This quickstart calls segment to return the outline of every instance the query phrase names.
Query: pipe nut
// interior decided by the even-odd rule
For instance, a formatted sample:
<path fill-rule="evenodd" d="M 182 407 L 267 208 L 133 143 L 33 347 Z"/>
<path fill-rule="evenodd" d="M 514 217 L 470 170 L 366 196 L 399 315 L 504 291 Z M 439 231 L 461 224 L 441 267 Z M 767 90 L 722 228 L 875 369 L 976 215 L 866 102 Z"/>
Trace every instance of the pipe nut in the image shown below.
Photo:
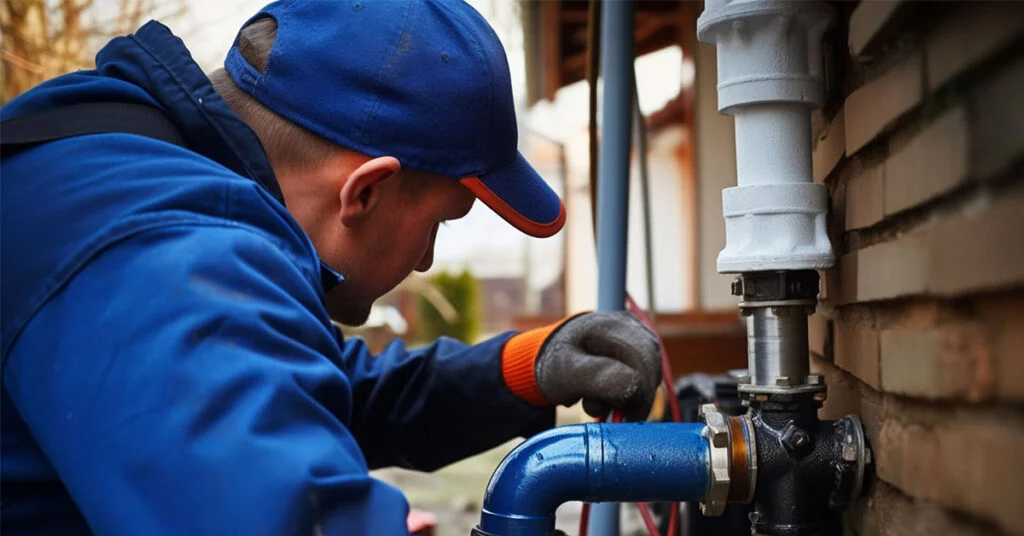
<path fill-rule="evenodd" d="M 705 404 L 701 406 L 701 411 L 707 426 L 706 433 L 713 447 L 721 448 L 729 446 L 729 427 L 725 415 L 713 404 Z"/>
<path fill-rule="evenodd" d="M 780 440 L 784 448 L 792 455 L 799 458 L 806 456 L 813 448 L 813 442 L 809 434 L 804 430 L 791 422 L 781 431 Z"/>
<path fill-rule="evenodd" d="M 722 514 L 727 503 L 730 487 L 730 428 L 727 421 L 727 417 L 713 404 L 704 404 L 699 408 L 707 426 L 703 431 L 709 442 L 709 486 L 704 498 L 700 504 L 701 512 L 706 516 L 718 516 Z"/>

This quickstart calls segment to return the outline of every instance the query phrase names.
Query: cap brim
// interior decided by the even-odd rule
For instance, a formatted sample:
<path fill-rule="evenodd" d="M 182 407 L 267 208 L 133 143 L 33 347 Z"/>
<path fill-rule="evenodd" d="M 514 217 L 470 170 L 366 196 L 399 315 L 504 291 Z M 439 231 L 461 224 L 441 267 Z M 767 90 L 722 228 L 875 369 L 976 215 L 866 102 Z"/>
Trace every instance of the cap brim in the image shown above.
<path fill-rule="evenodd" d="M 460 182 L 496 213 L 516 228 L 532 236 L 541 238 L 548 237 L 556 233 L 563 227 L 566 215 L 564 206 L 558 196 L 525 159 L 522 155 L 517 153 L 517 157 L 511 164 L 482 176 L 462 178 Z"/>

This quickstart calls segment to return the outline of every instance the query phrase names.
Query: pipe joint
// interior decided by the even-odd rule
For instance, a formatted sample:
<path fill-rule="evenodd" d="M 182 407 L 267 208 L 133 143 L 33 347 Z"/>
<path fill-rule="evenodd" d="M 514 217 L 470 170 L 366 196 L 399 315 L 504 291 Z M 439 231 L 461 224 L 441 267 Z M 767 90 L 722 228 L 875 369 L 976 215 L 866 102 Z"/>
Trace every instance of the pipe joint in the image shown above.
<path fill-rule="evenodd" d="M 837 510 L 847 505 L 862 494 L 867 468 L 871 463 L 871 451 L 867 444 L 860 421 L 850 414 L 837 421 L 817 421 L 815 406 L 771 403 L 751 408 L 751 417 L 759 451 L 759 477 L 754 497 L 754 508 L 750 517 L 754 534 L 769 536 L 804 536 L 839 533 Z"/>
<path fill-rule="evenodd" d="M 748 503 L 752 500 L 757 477 L 757 450 L 751 420 L 747 417 L 731 417 L 722 412 L 715 404 L 704 404 L 698 410 L 707 425 L 703 432 L 709 443 L 709 489 L 700 503 L 701 513 L 706 516 L 718 516 L 724 513 L 727 503 L 732 502 Z"/>
<path fill-rule="evenodd" d="M 772 157 L 763 156 L 764 149 L 772 143 L 791 146 L 795 152 L 802 153 L 803 137 L 793 141 L 780 141 L 787 131 L 779 129 L 766 137 L 758 137 L 759 147 L 745 151 L 738 147 L 738 176 L 742 177 L 739 186 L 724 189 L 722 193 L 723 214 L 726 224 L 726 247 L 720 252 L 717 262 L 718 272 L 727 273 L 778 270 L 814 270 L 831 266 L 835 260 L 826 230 L 826 217 L 828 206 L 828 194 L 825 185 L 811 183 L 810 156 L 810 135 L 806 140 L 807 164 L 804 169 L 779 169 L 772 171 L 770 166 L 753 160 L 780 161 Z M 783 156 L 786 165 L 777 167 L 792 167 L 805 156 L 799 153 L 794 156 Z M 748 137 L 737 121 L 737 138 Z M 807 116 L 807 128 L 809 133 L 809 116 Z"/>
<path fill-rule="evenodd" d="M 730 474 L 732 465 L 730 457 L 731 437 L 727 417 L 712 404 L 701 405 L 700 411 L 707 425 L 704 430 L 704 434 L 709 442 L 709 454 L 710 476 L 708 490 L 700 504 L 701 511 L 704 515 L 713 516 L 721 515 L 724 511 L 730 492 L 731 482 Z"/>
<path fill-rule="evenodd" d="M 747 324 L 748 348 L 748 374 L 739 378 L 738 391 L 749 401 L 764 402 L 772 398 L 787 401 L 796 395 L 813 394 L 809 403 L 824 401 L 826 387 L 823 376 L 810 373 L 807 318 L 815 309 L 819 285 L 819 275 L 814 270 L 744 273 L 732 283 L 732 293 L 741 297 L 740 308 Z"/>
<path fill-rule="evenodd" d="M 732 108 L 756 103 L 775 102 L 804 103 L 815 108 L 823 105 L 825 98 L 822 80 L 821 37 L 836 15 L 827 4 L 797 1 L 747 0 L 708 0 L 704 11 L 698 20 L 698 38 L 703 42 L 715 44 L 719 50 L 719 110 L 728 114 Z"/>

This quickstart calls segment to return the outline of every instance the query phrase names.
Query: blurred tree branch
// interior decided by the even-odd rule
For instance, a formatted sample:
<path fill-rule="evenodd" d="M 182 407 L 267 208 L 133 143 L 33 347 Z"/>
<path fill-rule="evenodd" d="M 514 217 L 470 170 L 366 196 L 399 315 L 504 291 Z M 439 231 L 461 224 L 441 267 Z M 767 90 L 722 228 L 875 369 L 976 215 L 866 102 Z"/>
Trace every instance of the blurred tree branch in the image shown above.
<path fill-rule="evenodd" d="M 46 80 L 76 70 L 93 68 L 93 56 L 109 39 L 132 32 L 150 17 L 158 16 L 165 21 L 180 18 L 186 13 L 187 0 L 121 0 L 116 13 L 110 14 L 112 3 L 101 2 L 98 6 L 93 0 L 4 0 L 0 5 L 0 104 Z"/>

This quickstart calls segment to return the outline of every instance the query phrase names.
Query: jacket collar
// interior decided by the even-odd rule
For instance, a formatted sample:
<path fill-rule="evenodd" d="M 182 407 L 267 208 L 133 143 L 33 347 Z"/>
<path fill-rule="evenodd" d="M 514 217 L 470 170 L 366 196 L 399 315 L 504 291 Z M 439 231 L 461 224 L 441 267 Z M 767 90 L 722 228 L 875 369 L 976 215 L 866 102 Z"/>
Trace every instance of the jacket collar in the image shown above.
<path fill-rule="evenodd" d="M 181 128 L 192 150 L 222 164 L 240 175 L 251 178 L 264 188 L 279 202 L 284 205 L 281 189 L 264 150 L 257 136 L 230 108 L 217 93 L 182 41 L 160 22 L 150 21 L 126 39 L 115 39 L 97 55 L 97 67 L 101 70 L 114 64 L 119 76 L 145 89 Z M 326 293 L 343 280 L 342 276 L 320 260 L 321 280 Z M 134 70 L 125 63 L 152 67 Z"/>
<path fill-rule="evenodd" d="M 97 58 L 97 64 L 102 68 L 108 58 L 114 62 L 127 52 L 151 67 L 136 73 L 121 73 L 129 81 L 142 87 L 180 124 L 193 150 L 218 162 L 239 174 L 255 180 L 283 204 L 281 191 L 268 159 L 256 135 L 223 101 L 181 40 L 160 22 L 150 21 L 128 38 L 142 50 L 130 51 L 116 40 L 102 50 Z"/>

